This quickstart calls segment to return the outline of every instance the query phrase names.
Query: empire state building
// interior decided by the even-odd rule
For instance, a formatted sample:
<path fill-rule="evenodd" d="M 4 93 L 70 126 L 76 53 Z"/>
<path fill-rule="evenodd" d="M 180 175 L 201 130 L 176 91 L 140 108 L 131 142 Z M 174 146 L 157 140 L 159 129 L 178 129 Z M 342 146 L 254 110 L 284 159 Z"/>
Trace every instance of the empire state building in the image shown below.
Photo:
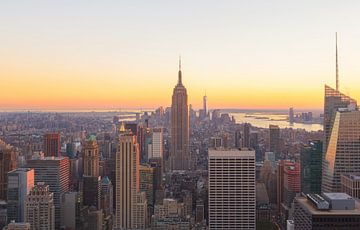
<path fill-rule="evenodd" d="M 187 91 L 185 87 L 182 83 L 181 60 L 179 60 L 178 82 L 173 91 L 172 99 L 171 114 L 171 150 L 170 154 L 171 166 L 171 170 L 188 170 L 190 165 L 189 164 L 189 119 L 188 100 Z"/>

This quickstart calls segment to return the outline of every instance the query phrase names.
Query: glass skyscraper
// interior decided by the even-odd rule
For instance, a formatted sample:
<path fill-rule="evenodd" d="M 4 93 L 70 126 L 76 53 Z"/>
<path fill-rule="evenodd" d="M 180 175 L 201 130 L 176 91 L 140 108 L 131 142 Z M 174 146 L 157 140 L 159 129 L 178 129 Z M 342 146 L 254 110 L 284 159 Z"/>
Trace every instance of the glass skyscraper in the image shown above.
<path fill-rule="evenodd" d="M 322 141 L 318 140 L 310 141 L 308 145 L 302 147 L 300 155 L 301 163 L 301 191 L 306 194 L 310 193 L 314 193 L 321 194 L 321 188 L 322 166 L 322 149 L 323 145 Z"/>

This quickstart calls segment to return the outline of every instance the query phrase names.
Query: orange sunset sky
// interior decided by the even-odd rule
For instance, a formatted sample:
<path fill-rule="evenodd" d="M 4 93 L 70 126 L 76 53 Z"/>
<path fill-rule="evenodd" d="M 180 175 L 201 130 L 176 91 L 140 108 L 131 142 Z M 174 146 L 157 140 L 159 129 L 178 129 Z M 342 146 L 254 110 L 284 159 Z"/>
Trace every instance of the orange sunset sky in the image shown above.
<path fill-rule="evenodd" d="M 360 99 L 360 26 L 360 3 L 356 1 L 304 1 L 298 2 L 286 1 L 160 1 L 76 1 L 0 1 L 0 110 L 39 110 L 149 108 L 170 105 L 172 91 L 177 81 L 178 61 L 179 53 L 182 59 L 183 82 L 188 89 L 189 101 L 196 109 L 201 106 L 203 94 L 207 92 L 209 108 L 234 108 L 285 109 L 291 107 L 299 109 L 322 109 L 324 84 L 335 85 L 335 30 L 338 34 L 340 78 L 340 90 L 356 99 Z"/>

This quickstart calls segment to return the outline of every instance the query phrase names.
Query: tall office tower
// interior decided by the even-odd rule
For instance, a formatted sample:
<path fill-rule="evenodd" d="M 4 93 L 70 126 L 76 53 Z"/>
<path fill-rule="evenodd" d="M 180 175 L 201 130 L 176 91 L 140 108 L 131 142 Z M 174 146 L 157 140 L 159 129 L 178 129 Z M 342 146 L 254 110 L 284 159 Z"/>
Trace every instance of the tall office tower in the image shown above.
<path fill-rule="evenodd" d="M 277 207 L 277 212 L 280 213 L 281 211 L 281 207 L 283 203 L 284 199 L 284 177 L 284 171 L 286 166 L 292 164 L 292 162 L 283 160 L 279 160 L 281 161 L 278 161 L 276 173 L 277 181 L 276 185 L 277 185 Z"/>
<path fill-rule="evenodd" d="M 98 177 L 99 175 L 99 147 L 97 143 L 96 138 L 95 136 L 90 136 L 88 140 L 86 142 L 83 148 L 83 175 L 86 176 Z"/>
<path fill-rule="evenodd" d="M 61 218 L 61 195 L 69 191 L 69 186 L 70 178 L 69 180 L 70 168 L 69 159 L 66 157 L 41 157 L 29 160 L 26 166 L 29 168 L 33 168 L 35 172 L 35 183 L 41 182 L 45 182 L 46 185 L 49 185 L 49 191 L 53 194 L 55 210 L 55 228 L 60 228 Z"/>
<path fill-rule="evenodd" d="M 269 125 L 270 139 L 269 137 L 270 147 L 270 152 L 274 152 L 276 159 L 279 159 L 280 157 L 281 152 L 280 145 L 280 130 L 279 126 L 275 125 Z"/>
<path fill-rule="evenodd" d="M 152 158 L 163 158 L 163 132 L 162 128 L 154 128 L 152 134 Z"/>
<path fill-rule="evenodd" d="M 53 194 L 49 190 L 49 186 L 44 183 L 40 182 L 33 187 L 28 195 L 27 195 L 25 203 L 25 216 L 26 222 L 30 223 L 31 229 L 34 230 L 40 229 L 44 229 L 55 230 L 55 211 Z"/>
<path fill-rule="evenodd" d="M 8 177 L 7 200 L 7 214 L 8 222 L 12 221 L 19 222 L 25 222 L 25 200 L 26 196 L 30 191 L 34 185 L 34 170 L 29 168 L 19 168 L 12 171 L 8 172 Z"/>
<path fill-rule="evenodd" d="M 242 146 L 242 141 L 243 143 L 242 138 L 241 132 L 240 130 L 236 130 L 235 133 L 235 147 L 237 148 L 241 148 Z"/>
<path fill-rule="evenodd" d="M 60 133 L 48 133 L 44 135 L 44 150 L 45 156 L 56 156 L 54 157 L 60 156 Z"/>
<path fill-rule="evenodd" d="M 113 186 L 111 182 L 107 176 L 106 176 L 102 178 L 101 183 L 101 209 L 102 209 L 104 213 L 104 217 L 111 216 L 113 213 Z"/>
<path fill-rule="evenodd" d="M 101 189 L 101 178 L 100 176 L 96 177 L 92 176 L 83 176 L 82 192 L 83 198 L 83 205 L 86 206 L 92 206 L 96 208 L 96 209 L 100 209 Z"/>
<path fill-rule="evenodd" d="M 154 172 L 154 188 L 155 190 L 160 189 L 162 188 L 162 184 L 163 166 L 163 160 L 159 158 L 152 158 L 149 163 L 152 168 L 153 168 Z"/>
<path fill-rule="evenodd" d="M 190 165 L 189 164 L 190 157 L 189 156 L 189 121 L 188 100 L 187 91 L 185 87 L 182 83 L 181 61 L 180 59 L 179 65 L 178 82 L 173 91 L 172 99 L 171 114 L 171 151 L 170 155 L 171 159 L 171 170 L 188 170 Z"/>
<path fill-rule="evenodd" d="M 145 226 L 139 226 L 140 222 L 137 218 L 142 215 L 146 215 L 141 211 L 146 212 L 139 204 L 140 202 L 139 178 L 139 147 L 136 141 L 136 137 L 130 132 L 125 131 L 124 125 L 121 126 L 116 156 L 116 189 L 115 218 L 114 225 L 115 229 L 145 228 Z"/>
<path fill-rule="evenodd" d="M 354 110 L 354 107 L 347 109 L 339 109 L 335 116 L 328 144 L 328 147 L 323 158 L 322 171 L 322 192 L 340 192 L 341 188 L 340 175 L 343 173 L 360 173 L 360 138 L 359 140 L 360 132 L 360 111 Z"/>
<path fill-rule="evenodd" d="M 324 110 L 324 142 L 324 146 L 323 150 L 325 154 L 327 149 L 327 148 L 331 133 L 332 133 L 332 128 L 335 118 L 336 113 L 339 108 L 347 108 L 350 104 L 355 105 L 356 108 L 357 106 L 357 102 L 353 99 L 338 91 L 326 85 L 325 84 L 325 89 Z"/>
<path fill-rule="evenodd" d="M 301 191 L 305 194 L 311 193 L 315 193 L 320 194 L 321 192 L 322 167 L 322 149 L 323 145 L 322 141 L 318 140 L 309 141 L 308 145 L 302 147 L 300 151 L 301 179 Z"/>
<path fill-rule="evenodd" d="M 255 177 L 255 152 L 247 150 L 214 150 L 210 149 L 209 152 L 208 164 L 209 188 L 209 229 L 255 229 L 256 208 Z"/>
<path fill-rule="evenodd" d="M 10 171 L 15 169 L 17 164 L 16 159 L 16 154 L 15 149 L 11 146 L 0 140 L 0 189 L 0 200 L 6 200 L 7 190 L 7 184 L 8 178 L 7 173 Z"/>
<path fill-rule="evenodd" d="M 289 122 L 290 124 L 294 123 L 294 110 L 295 109 L 291 108 L 289 110 Z"/>
<path fill-rule="evenodd" d="M 154 168 L 153 168 L 149 165 L 140 165 L 140 190 L 141 192 L 145 192 L 148 206 L 150 213 L 152 213 L 154 205 Z"/>
<path fill-rule="evenodd" d="M 241 147 L 250 148 L 250 132 L 251 124 L 249 123 L 244 123 L 243 132 L 244 135 L 243 140 L 243 146 Z"/>
<path fill-rule="evenodd" d="M 144 132 L 142 138 L 143 136 L 142 147 L 142 154 L 143 156 L 141 157 L 142 159 L 141 163 L 147 163 L 148 161 L 152 156 L 152 129 L 148 128 L 144 128 L 143 131 Z"/>
<path fill-rule="evenodd" d="M 207 115 L 207 111 L 208 113 L 207 108 L 207 97 L 205 92 L 205 95 L 203 97 L 203 110 L 206 118 Z"/>
<path fill-rule="evenodd" d="M 61 208 L 62 214 L 61 226 L 65 229 L 75 229 L 79 228 L 80 216 L 80 212 L 82 204 L 81 203 L 81 195 L 77 192 L 67 192 L 62 195 L 62 200 L 61 198 L 62 206 Z"/>
<path fill-rule="evenodd" d="M 287 164 L 284 169 L 284 185 L 283 192 L 284 190 L 283 196 L 284 194 L 284 203 L 289 209 L 291 206 L 291 204 L 297 193 L 300 193 L 301 187 L 300 182 L 301 184 L 300 171 L 300 164 L 297 162 L 292 162 L 291 164 Z"/>
<path fill-rule="evenodd" d="M 322 195 L 316 194 L 308 194 L 307 197 L 295 197 L 294 214 L 294 230 L 322 230 L 326 229 L 347 230 L 356 230 L 360 229 L 360 202 L 343 193 L 323 193 Z"/>

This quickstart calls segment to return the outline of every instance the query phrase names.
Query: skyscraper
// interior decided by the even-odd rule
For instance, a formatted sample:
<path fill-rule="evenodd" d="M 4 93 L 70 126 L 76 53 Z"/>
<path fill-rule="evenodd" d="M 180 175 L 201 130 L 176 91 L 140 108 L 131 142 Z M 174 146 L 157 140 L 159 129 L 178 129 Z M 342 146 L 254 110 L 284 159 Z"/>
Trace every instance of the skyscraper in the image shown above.
<path fill-rule="evenodd" d="M 44 135 L 44 150 L 45 156 L 56 156 L 54 157 L 60 156 L 60 133 L 48 133 Z"/>
<path fill-rule="evenodd" d="M 18 168 L 8 173 L 7 204 L 8 202 L 7 210 L 7 214 L 8 222 L 12 221 L 19 222 L 25 222 L 25 200 L 27 195 L 30 191 L 34 185 L 34 170 L 29 168 Z"/>
<path fill-rule="evenodd" d="M 152 158 L 163 158 L 163 132 L 162 128 L 154 128 L 152 134 Z"/>
<path fill-rule="evenodd" d="M 185 87 L 182 83 L 181 61 L 180 59 L 179 65 L 178 82 L 173 91 L 172 99 L 171 114 L 171 150 L 170 155 L 171 159 L 171 170 L 188 170 L 189 168 L 189 119 L 188 100 L 187 91 Z"/>
<path fill-rule="evenodd" d="M 280 147 L 280 130 L 279 126 L 275 125 L 271 125 L 269 126 L 270 138 L 270 152 L 274 152 L 276 159 L 279 159 L 280 157 L 281 152 Z"/>
<path fill-rule="evenodd" d="M 86 142 L 83 149 L 83 167 L 84 173 L 82 173 L 86 176 L 98 177 L 99 175 L 99 148 L 95 136 L 90 136 L 88 140 Z"/>
<path fill-rule="evenodd" d="M 209 178 L 209 229 L 255 229 L 256 208 L 255 177 L 255 152 L 247 150 L 214 150 L 210 149 L 208 161 L 209 168 L 208 172 Z"/>
<path fill-rule="evenodd" d="M 115 218 L 114 225 L 115 229 L 124 229 L 139 228 L 137 229 L 145 228 L 145 223 L 140 220 L 141 216 L 146 216 L 146 207 L 141 206 L 141 202 L 146 204 L 146 198 L 144 202 L 141 196 L 139 188 L 139 147 L 136 141 L 136 137 L 130 132 L 126 131 L 123 125 L 121 126 L 116 156 L 116 189 Z"/>
<path fill-rule="evenodd" d="M 26 222 L 30 223 L 32 230 L 38 229 L 42 229 L 55 230 L 55 212 L 53 194 L 49 190 L 49 186 L 39 182 L 35 185 L 27 196 L 25 203 L 26 207 L 25 212 Z"/>
<path fill-rule="evenodd" d="M 207 110 L 207 97 L 205 92 L 205 95 L 203 97 L 203 110 L 206 117 L 208 111 Z"/>
<path fill-rule="evenodd" d="M 295 109 L 291 108 L 289 110 L 289 122 L 290 124 L 294 123 L 294 110 Z"/>
<path fill-rule="evenodd" d="M 321 190 L 322 168 L 322 149 L 323 145 L 322 141 L 319 140 L 309 141 L 308 145 L 302 147 L 300 151 L 301 169 L 301 191 L 306 194 L 310 193 L 314 193 L 321 194 Z"/>
<path fill-rule="evenodd" d="M 37 159 L 35 158 L 28 161 L 27 166 L 29 168 L 33 168 L 35 172 L 35 183 L 42 182 L 49 186 L 49 190 L 53 195 L 55 210 L 55 228 L 60 228 L 61 218 L 61 195 L 69 191 L 69 182 L 70 168 L 69 159 L 66 157 L 41 157 Z"/>
<path fill-rule="evenodd" d="M 154 168 L 153 168 L 149 165 L 140 165 L 140 190 L 141 192 L 145 192 L 147 200 L 148 208 L 151 214 L 154 206 L 154 194 L 155 196 L 154 189 Z"/>
<path fill-rule="evenodd" d="M 251 124 L 249 123 L 244 123 L 243 132 L 243 143 L 242 147 L 249 148 L 250 148 L 250 132 Z"/>
<path fill-rule="evenodd" d="M 11 146 L 0 140 L 0 189 L 0 199 L 2 200 L 6 200 L 7 190 L 7 185 L 8 177 L 7 173 L 12 170 L 16 169 L 16 154 L 15 149 Z"/>
<path fill-rule="evenodd" d="M 284 169 L 284 189 L 283 187 L 284 194 L 283 192 L 284 199 L 284 203 L 289 209 L 291 206 L 291 204 L 297 193 L 300 193 L 301 187 L 300 182 L 301 184 L 300 171 L 300 164 L 297 162 L 294 162 L 287 164 Z"/>
<path fill-rule="evenodd" d="M 331 133 L 332 127 L 335 117 L 336 113 L 339 108 L 346 108 L 351 104 L 355 105 L 355 107 L 357 106 L 357 102 L 353 99 L 337 90 L 334 89 L 326 85 L 325 84 L 325 89 L 324 110 L 324 136 L 325 134 L 324 141 L 324 146 L 323 150 L 325 154 L 327 149 L 328 143 Z"/>
<path fill-rule="evenodd" d="M 322 171 L 322 192 L 341 192 L 341 174 L 346 173 L 360 173 L 360 167 L 360 111 L 355 110 L 351 105 L 352 108 L 346 109 L 340 109 L 335 115 L 328 144 L 328 147 L 323 158 Z"/>

